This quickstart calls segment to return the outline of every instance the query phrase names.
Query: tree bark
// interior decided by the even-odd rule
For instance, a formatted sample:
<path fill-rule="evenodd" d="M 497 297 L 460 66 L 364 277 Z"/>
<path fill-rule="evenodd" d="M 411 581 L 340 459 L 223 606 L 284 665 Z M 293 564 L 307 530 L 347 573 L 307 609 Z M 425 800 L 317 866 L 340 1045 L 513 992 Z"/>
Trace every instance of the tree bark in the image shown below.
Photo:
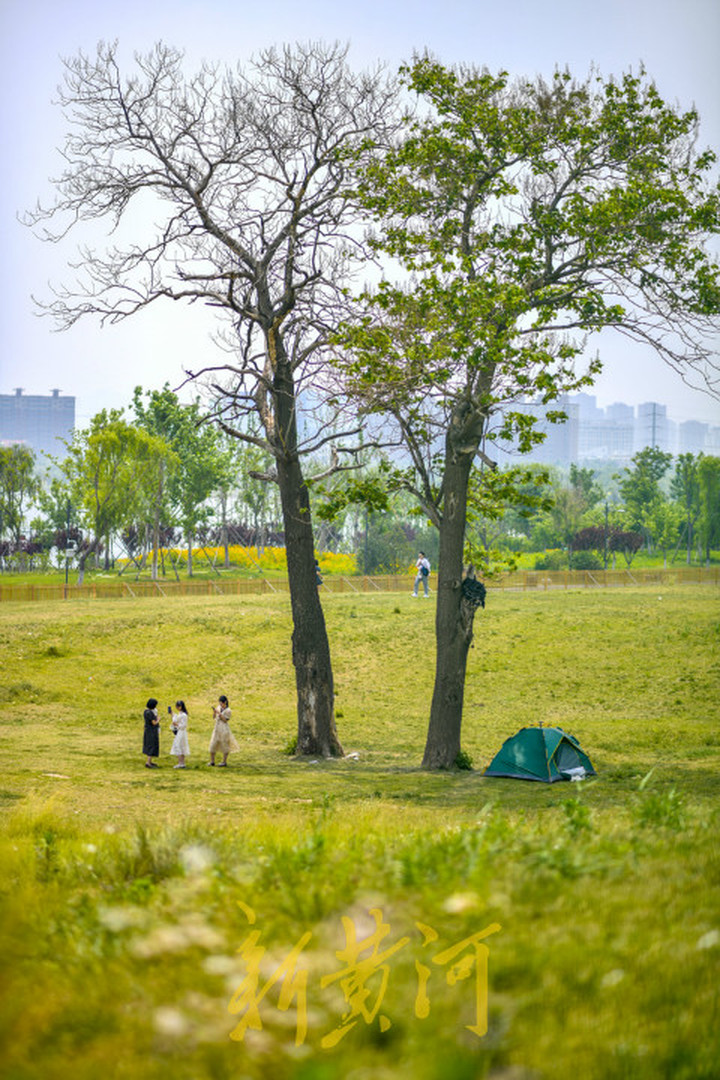
<path fill-rule="evenodd" d="M 436 673 L 429 725 L 422 767 L 436 769 L 451 768 L 461 748 L 460 742 L 467 657 L 472 638 L 475 607 L 464 600 L 462 590 L 464 544 L 468 484 L 474 453 L 456 454 L 449 437 L 446 443 L 446 459 L 444 477 L 443 513 L 439 528 L 439 569 L 437 583 L 436 632 Z"/>
<path fill-rule="evenodd" d="M 314 545 L 309 496 L 298 455 L 294 389 L 292 372 L 281 342 L 271 331 L 269 345 L 275 368 L 273 386 L 276 424 L 277 472 L 283 517 L 293 624 L 292 654 L 296 680 L 298 725 L 297 754 L 329 757 L 343 756 L 344 751 L 338 739 L 334 716 L 334 688 L 328 636 L 316 581 Z"/>

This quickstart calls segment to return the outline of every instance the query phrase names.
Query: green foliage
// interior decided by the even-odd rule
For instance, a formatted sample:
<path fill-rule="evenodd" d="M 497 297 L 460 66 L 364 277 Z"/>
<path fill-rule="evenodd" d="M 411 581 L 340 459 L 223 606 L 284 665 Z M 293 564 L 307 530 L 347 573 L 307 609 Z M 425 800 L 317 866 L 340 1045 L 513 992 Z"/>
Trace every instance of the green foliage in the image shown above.
<path fill-rule="evenodd" d="M 584 570 L 603 570 L 603 560 L 594 551 L 577 551 L 573 552 L 570 562 L 571 569 Z"/>
<path fill-rule="evenodd" d="M 40 486 L 35 471 L 35 456 L 31 448 L 18 444 L 7 446 L 0 446 L 0 542 L 8 535 L 18 545 L 23 528 L 23 518 L 28 505 L 37 494 Z"/>
<path fill-rule="evenodd" d="M 633 808 L 634 818 L 641 828 L 654 827 L 667 828 L 673 831 L 680 831 L 687 827 L 688 822 L 684 799 L 677 791 L 675 786 L 666 786 L 660 791 L 648 789 L 654 770 L 650 771 L 640 783 L 638 797 Z"/>
<path fill-rule="evenodd" d="M 698 464 L 698 475 L 700 510 L 700 530 L 707 561 L 709 562 L 711 548 L 720 542 L 720 458 L 707 456 L 701 458 Z"/>
<path fill-rule="evenodd" d="M 679 455 L 676 460 L 674 473 L 671 478 L 670 487 L 671 495 L 681 509 L 684 519 L 683 525 L 685 533 L 687 559 L 688 565 L 691 560 L 693 533 L 694 527 L 700 512 L 700 490 L 698 474 L 698 461 L 691 453 Z"/>
<path fill-rule="evenodd" d="M 575 797 L 571 799 L 565 799 L 561 804 L 565 817 L 565 824 L 566 828 L 571 835 L 576 836 L 589 833 L 592 829 L 592 824 L 590 808 L 580 797 Z"/>
<path fill-rule="evenodd" d="M 455 768 L 461 771 L 471 771 L 473 767 L 472 759 L 468 753 L 461 749 L 458 753 L 453 764 Z"/>
<path fill-rule="evenodd" d="M 362 507 L 370 513 L 384 512 L 390 508 L 387 480 L 388 466 L 382 461 L 377 471 L 357 476 L 344 476 L 341 482 L 336 481 L 330 486 L 326 486 L 316 493 L 320 495 L 316 512 L 319 519 L 331 521 L 350 506 Z"/>
<path fill-rule="evenodd" d="M 580 493 L 585 509 L 591 509 L 602 497 L 602 490 L 596 482 L 596 475 L 593 469 L 578 466 L 572 462 L 569 472 L 569 479 L 571 488 Z"/>
<path fill-rule="evenodd" d="M 634 455 L 632 459 L 632 468 L 624 469 L 619 486 L 624 502 L 629 526 L 634 529 L 645 529 L 650 534 L 653 514 L 665 498 L 659 485 L 668 470 L 673 456 L 654 447 L 647 447 Z"/>
<path fill-rule="evenodd" d="M 175 456 L 177 467 L 173 470 L 168 487 L 168 494 L 185 534 L 192 536 L 199 525 L 207 519 L 208 511 L 206 504 L 209 496 L 217 490 L 225 476 L 225 466 L 217 427 L 202 423 L 203 417 L 198 402 L 184 406 L 166 384 L 161 391 L 147 391 L 143 394 L 142 388 L 137 387 L 134 393 L 133 408 L 138 425 L 166 440 Z"/>
<path fill-rule="evenodd" d="M 75 431 L 67 446 L 67 456 L 59 463 L 66 482 L 64 489 L 56 489 L 53 495 L 58 515 L 63 502 L 69 503 L 89 534 L 90 540 L 83 553 L 82 564 L 89 553 L 97 550 L 103 539 L 131 524 L 139 516 L 141 521 L 149 516 L 163 473 L 171 474 L 177 459 L 169 444 L 160 436 L 129 424 L 122 416 L 122 410 L 103 410 L 91 419 L 88 429 Z"/>
<path fill-rule="evenodd" d="M 549 550 L 538 556 L 533 560 L 533 568 L 539 570 L 557 571 L 561 570 L 566 563 L 566 557 L 563 551 L 559 550 Z"/>
<path fill-rule="evenodd" d="M 515 466 L 500 470 L 472 469 L 468 490 L 465 561 L 472 564 L 486 576 L 502 570 L 513 569 L 515 565 L 513 555 L 506 550 L 502 554 L 492 546 L 498 542 L 502 530 L 498 527 L 510 510 L 514 518 L 530 519 L 539 513 L 546 512 L 554 505 L 549 493 L 550 473 L 543 468 Z"/>

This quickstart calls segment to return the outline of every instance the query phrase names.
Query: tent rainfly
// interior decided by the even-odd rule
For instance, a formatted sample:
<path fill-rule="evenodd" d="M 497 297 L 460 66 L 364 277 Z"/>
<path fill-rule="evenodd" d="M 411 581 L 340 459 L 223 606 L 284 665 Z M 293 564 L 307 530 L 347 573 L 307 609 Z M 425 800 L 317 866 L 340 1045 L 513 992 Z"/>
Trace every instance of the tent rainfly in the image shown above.
<path fill-rule="evenodd" d="M 581 779 L 586 776 L 596 776 L 593 766 L 575 738 L 555 727 L 522 728 L 518 733 L 507 739 L 484 773 L 487 777 L 506 777 L 551 783 L 563 780 Z"/>

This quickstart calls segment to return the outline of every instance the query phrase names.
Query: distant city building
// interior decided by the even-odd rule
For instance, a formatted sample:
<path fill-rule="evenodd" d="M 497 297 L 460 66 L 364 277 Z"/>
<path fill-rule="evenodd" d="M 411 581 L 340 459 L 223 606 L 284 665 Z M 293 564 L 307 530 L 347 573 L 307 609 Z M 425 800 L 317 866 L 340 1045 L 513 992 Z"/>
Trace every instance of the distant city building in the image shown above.
<path fill-rule="evenodd" d="M 675 425 L 667 418 L 667 406 L 654 402 L 648 402 L 638 405 L 635 429 L 635 452 L 639 451 L 647 447 L 655 447 L 662 451 L 674 453 L 675 449 L 674 443 Z"/>
<path fill-rule="evenodd" d="M 713 456 L 720 456 L 720 426 L 713 426 L 709 428 L 705 438 L 704 449 L 705 454 Z"/>
<path fill-rule="evenodd" d="M 679 454 L 691 453 L 695 455 L 705 451 L 708 435 L 711 429 L 709 424 L 691 420 L 682 422 L 678 426 L 678 443 L 677 450 Z"/>
<path fill-rule="evenodd" d="M 553 410 L 560 410 L 566 412 L 568 419 L 563 423 L 553 423 L 544 418 L 548 409 L 541 406 L 536 407 L 540 415 L 537 428 L 546 434 L 545 441 L 536 447 L 533 459 L 545 464 L 560 464 L 566 461 L 574 461 L 578 459 L 579 451 L 579 435 L 582 423 L 579 405 L 564 397 L 552 406 Z"/>
<path fill-rule="evenodd" d="M 19 387 L 12 395 L 0 395 L 0 444 L 22 443 L 30 447 L 38 454 L 42 452 L 61 457 L 65 454 L 65 448 L 61 440 L 70 438 L 75 422 L 75 396 L 62 396 L 56 388 L 47 396 L 25 394 Z"/>
<path fill-rule="evenodd" d="M 634 410 L 633 406 L 622 403 L 614 403 L 608 406 L 604 411 L 606 416 L 609 420 L 628 423 L 631 427 L 634 422 Z"/>
<path fill-rule="evenodd" d="M 546 433 L 546 440 L 534 448 L 530 454 L 521 456 L 523 460 L 566 467 L 573 463 L 589 464 L 606 461 L 628 464 L 634 454 L 647 447 L 654 447 L 672 454 L 685 453 L 718 455 L 720 451 L 720 428 L 695 421 L 686 421 L 677 425 L 667 417 L 667 406 L 654 402 L 642 403 L 635 408 L 624 403 L 614 403 L 603 409 L 598 407 L 595 396 L 585 393 L 560 397 L 552 407 L 564 411 L 569 418 L 562 424 L 552 424 L 545 419 L 548 408 L 537 402 L 527 402 L 515 407 L 535 414 L 537 430 Z M 500 464 L 518 460 L 519 456 L 509 445 L 498 445 L 496 455 Z"/>

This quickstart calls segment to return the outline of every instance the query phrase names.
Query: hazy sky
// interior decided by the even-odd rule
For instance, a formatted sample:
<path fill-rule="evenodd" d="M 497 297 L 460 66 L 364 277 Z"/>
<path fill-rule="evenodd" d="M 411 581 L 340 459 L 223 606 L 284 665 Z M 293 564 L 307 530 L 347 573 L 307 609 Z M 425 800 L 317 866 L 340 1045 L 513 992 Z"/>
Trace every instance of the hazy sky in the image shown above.
<path fill-rule="evenodd" d="M 148 388 L 180 382 L 183 366 L 197 366 L 199 357 L 213 357 L 211 314 L 171 305 L 104 329 L 90 321 L 60 334 L 35 314 L 30 295 L 48 298 L 50 283 L 70 279 L 66 268 L 76 252 L 72 237 L 59 245 L 44 244 L 17 221 L 16 214 L 51 196 L 48 178 L 59 172 L 64 118 L 52 103 L 62 76 L 61 57 L 94 51 L 98 40 L 118 40 L 125 60 L 161 41 L 184 49 L 193 68 L 203 59 L 236 62 L 269 45 L 314 40 L 351 42 L 350 60 L 356 68 L 383 61 L 392 68 L 426 46 L 445 63 L 470 62 L 525 75 L 550 74 L 557 64 L 583 77 L 593 63 L 607 76 L 644 64 L 665 98 L 701 112 L 701 144 L 720 148 L 720 3 L 716 0 L 365 0 L 354 5 L 325 0 L 125 0 L 0 0 L 0 129 L 3 151 L 0 187 L 0 392 L 48 393 L 53 387 L 77 397 L 78 423 L 83 424 L 102 407 L 128 405 L 135 384 Z M 670 416 L 678 420 L 697 418 L 720 423 L 720 403 L 689 389 L 654 356 L 619 339 L 601 350 L 607 369 L 594 388 L 600 404 L 653 400 L 667 403 Z"/>

